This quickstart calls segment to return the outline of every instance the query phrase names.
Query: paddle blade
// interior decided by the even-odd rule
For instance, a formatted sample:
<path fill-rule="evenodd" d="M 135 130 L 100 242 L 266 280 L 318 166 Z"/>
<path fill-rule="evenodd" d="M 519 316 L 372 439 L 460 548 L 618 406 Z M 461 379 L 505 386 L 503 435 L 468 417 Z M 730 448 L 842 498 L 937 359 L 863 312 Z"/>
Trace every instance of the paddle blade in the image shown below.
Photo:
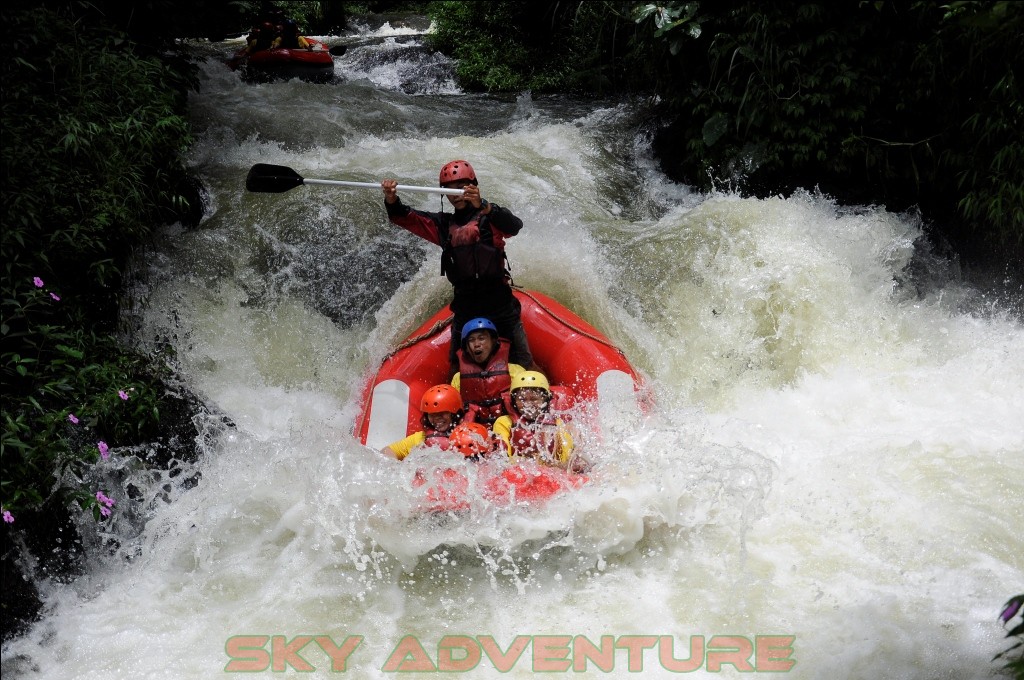
<path fill-rule="evenodd" d="M 347 46 L 343 45 L 336 45 L 329 48 L 329 53 L 333 56 L 343 56 L 347 51 Z"/>
<path fill-rule="evenodd" d="M 282 193 L 303 184 L 303 178 L 292 169 L 284 166 L 258 163 L 250 169 L 246 179 L 246 189 L 251 192 L 266 193 Z"/>

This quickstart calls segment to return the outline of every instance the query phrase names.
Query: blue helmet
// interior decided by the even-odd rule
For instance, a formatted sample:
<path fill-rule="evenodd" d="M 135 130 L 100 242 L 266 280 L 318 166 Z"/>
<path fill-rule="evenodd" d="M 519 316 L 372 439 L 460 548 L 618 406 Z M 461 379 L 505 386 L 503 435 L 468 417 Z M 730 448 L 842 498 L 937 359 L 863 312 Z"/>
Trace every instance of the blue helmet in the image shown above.
<path fill-rule="evenodd" d="M 464 344 L 470 333 L 480 330 L 486 330 L 490 331 L 496 340 L 498 337 L 498 332 L 494 323 L 488 319 L 483 317 L 472 319 L 463 326 L 461 333 L 461 339 Z"/>

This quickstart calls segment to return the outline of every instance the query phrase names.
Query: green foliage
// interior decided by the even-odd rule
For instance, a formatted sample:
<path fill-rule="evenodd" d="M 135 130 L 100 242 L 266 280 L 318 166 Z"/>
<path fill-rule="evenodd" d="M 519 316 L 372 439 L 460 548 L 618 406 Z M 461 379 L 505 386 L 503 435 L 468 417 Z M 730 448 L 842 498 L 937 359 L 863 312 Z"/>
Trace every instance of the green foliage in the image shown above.
<path fill-rule="evenodd" d="M 216 41 L 223 40 L 227 35 L 240 34 L 246 31 L 264 3 L 259 0 L 219 0 L 215 3 L 204 0 L 143 0 L 131 3 L 120 0 L 51 0 L 45 4 L 52 8 L 64 7 L 61 13 L 72 12 L 77 20 L 93 24 L 101 22 L 131 37 L 136 46 L 143 46 L 155 53 L 173 47 L 174 41 L 181 38 L 206 38 Z M 305 5 L 310 3 L 288 3 L 281 4 Z"/>
<path fill-rule="evenodd" d="M 1024 63 L 1021 57 L 1020 38 L 1024 33 L 1024 8 L 1019 3 L 997 2 L 956 2 L 950 4 L 936 35 L 926 46 L 928 61 L 946 66 L 935 77 L 939 97 L 948 104 L 942 111 L 952 130 L 939 157 L 938 170 L 948 179 L 940 189 L 958 197 L 957 207 L 976 235 L 984 225 L 1000 236 L 998 244 L 1015 248 L 1024 254 L 1024 135 L 1024 93 L 1017 77 Z"/>
<path fill-rule="evenodd" d="M 466 3 L 462 2 L 439 2 L 431 7 L 431 17 L 436 23 L 436 31 L 431 37 L 431 44 L 435 48 L 453 55 L 459 61 L 457 75 L 467 88 L 500 91 L 527 89 L 531 73 L 525 62 L 526 57 L 523 50 L 516 50 L 510 37 L 501 28 L 503 21 L 506 25 L 511 19 L 514 10 L 513 3 L 497 2 Z M 503 56 L 511 58 L 508 63 L 504 63 Z"/>
<path fill-rule="evenodd" d="M 669 2 L 637 8 L 637 20 L 662 49 L 664 71 L 653 79 L 667 113 L 678 120 L 675 136 L 685 144 L 685 153 L 676 164 L 691 182 L 705 187 L 717 180 L 739 181 L 771 192 L 794 186 L 867 187 L 871 194 L 856 197 L 905 207 L 917 203 L 936 214 L 953 215 L 958 209 L 963 223 L 990 237 L 993 243 L 1024 247 L 1024 148 L 1021 141 L 1022 108 L 1015 72 L 1020 63 L 1018 39 L 1024 29 L 1024 7 L 1007 2 L 960 2 L 942 6 L 931 3 L 736 3 L 699 14 L 695 3 Z"/>
<path fill-rule="evenodd" d="M 314 0 L 302 0 L 292 2 L 282 3 L 281 6 L 285 17 L 296 21 L 301 30 L 305 31 L 312 27 L 320 24 L 322 19 L 323 12 L 321 7 L 322 3 Z"/>
<path fill-rule="evenodd" d="M 188 181 L 182 159 L 190 141 L 185 111 L 188 89 L 195 86 L 195 71 L 139 52 L 123 34 L 69 13 L 38 8 L 2 11 L 13 58 L 4 62 L 3 149 L 2 313 L 0 367 L 3 378 L 0 501 L 8 512 L 38 506 L 54 493 L 94 507 L 93 495 L 75 486 L 82 469 L 99 458 L 98 440 L 113 447 L 138 442 L 157 433 L 160 370 L 150 359 L 136 355 L 116 342 L 119 297 L 126 260 L 147 240 L 154 226 L 178 218 L 189 206 L 179 189 Z"/>
<path fill-rule="evenodd" d="M 447 2 L 432 2 L 429 11 L 437 29 L 431 37 L 431 46 L 458 59 L 457 75 L 464 89 L 496 92 L 515 92 L 519 91 L 595 93 L 623 86 L 629 81 L 629 60 L 619 56 L 626 51 L 632 28 L 628 20 L 628 3 L 598 2 L 564 2 L 541 4 L 518 1 Z"/>
<path fill-rule="evenodd" d="M 850 56 L 860 48 L 861 31 L 835 31 L 837 17 L 813 5 L 801 5 L 796 12 L 759 12 L 749 6 L 711 17 L 696 17 L 686 12 L 687 21 L 655 24 L 654 35 L 667 42 L 666 50 L 675 57 L 668 75 L 673 82 L 681 77 L 690 81 L 666 93 L 666 108 L 673 112 L 685 111 L 688 117 L 688 152 L 703 161 L 701 170 L 726 167 L 733 159 L 746 156 L 754 166 L 774 174 L 811 164 L 835 165 L 841 162 L 844 137 L 837 130 L 854 126 L 865 118 L 870 99 L 863 96 L 879 90 L 877 64 L 858 65 Z M 640 12 L 637 21 L 647 20 Z"/>

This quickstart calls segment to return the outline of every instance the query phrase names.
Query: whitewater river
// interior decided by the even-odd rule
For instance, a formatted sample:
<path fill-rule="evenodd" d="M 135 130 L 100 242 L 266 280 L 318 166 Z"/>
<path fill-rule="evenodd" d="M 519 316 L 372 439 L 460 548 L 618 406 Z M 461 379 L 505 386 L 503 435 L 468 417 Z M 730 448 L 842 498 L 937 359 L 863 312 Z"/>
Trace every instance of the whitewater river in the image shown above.
<path fill-rule="evenodd" d="M 460 93 L 447 60 L 423 50 L 407 30 L 384 30 L 376 41 L 352 37 L 331 84 L 247 84 L 215 59 L 206 63 L 190 110 L 198 139 L 188 159 L 208 189 L 206 216 L 197 229 L 168 228 L 147 258 L 135 342 L 147 349 L 170 345 L 189 385 L 232 422 L 202 417 L 203 453 L 181 476 L 154 482 L 116 454 L 109 464 L 121 510 L 128 481 L 148 491 L 139 515 L 123 510 L 103 529 L 120 542 L 116 551 L 91 543 L 88 573 L 71 585 L 42 584 L 47 610 L 42 620 L 4 648 L 5 676 L 29 678 L 220 678 L 245 669 L 270 677 L 427 677 L 522 678 L 541 672 L 550 677 L 685 677 L 761 677 L 796 662 L 785 678 L 991 678 L 993 656 L 1007 646 L 996 618 L 1003 601 L 1024 590 L 1024 327 L 1007 311 L 1016 301 L 974 291 L 923 247 L 921 221 L 872 207 L 842 208 L 821 194 L 758 200 L 726 192 L 704 196 L 661 175 L 644 132 L 643 102 L 600 103 L 522 96 L 498 98 Z M 553 296 L 606 333 L 644 375 L 655 405 L 648 414 L 615 422 L 615 436 L 588 451 L 597 464 L 591 485 L 539 508 L 484 510 L 444 523 L 407 518 L 409 468 L 360 445 L 352 434 L 361 385 L 386 352 L 446 301 L 451 289 L 439 273 L 439 249 L 388 224 L 379 190 L 300 187 L 279 195 L 246 193 L 244 179 L 253 163 L 285 164 L 307 177 L 435 186 L 439 166 L 456 157 L 475 164 L 484 198 L 512 209 L 526 226 L 507 246 L 516 284 Z M 438 211 L 440 196 L 404 194 L 408 204 Z M 175 483 L 197 472 L 202 476 L 192 489 Z"/>

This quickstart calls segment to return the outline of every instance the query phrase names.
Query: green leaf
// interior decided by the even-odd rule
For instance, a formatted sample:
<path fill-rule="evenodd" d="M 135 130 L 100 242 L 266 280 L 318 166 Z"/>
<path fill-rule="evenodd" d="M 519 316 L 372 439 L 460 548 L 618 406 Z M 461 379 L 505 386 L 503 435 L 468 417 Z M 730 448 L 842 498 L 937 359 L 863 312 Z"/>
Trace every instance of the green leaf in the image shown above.
<path fill-rule="evenodd" d="M 84 354 L 82 351 L 66 346 L 68 345 L 58 344 L 57 349 L 70 356 L 76 359 L 80 360 L 84 358 Z"/>
<path fill-rule="evenodd" d="M 728 118 L 726 114 L 719 112 L 706 120 L 702 129 L 702 135 L 705 146 L 712 147 L 721 138 L 728 128 Z"/>

